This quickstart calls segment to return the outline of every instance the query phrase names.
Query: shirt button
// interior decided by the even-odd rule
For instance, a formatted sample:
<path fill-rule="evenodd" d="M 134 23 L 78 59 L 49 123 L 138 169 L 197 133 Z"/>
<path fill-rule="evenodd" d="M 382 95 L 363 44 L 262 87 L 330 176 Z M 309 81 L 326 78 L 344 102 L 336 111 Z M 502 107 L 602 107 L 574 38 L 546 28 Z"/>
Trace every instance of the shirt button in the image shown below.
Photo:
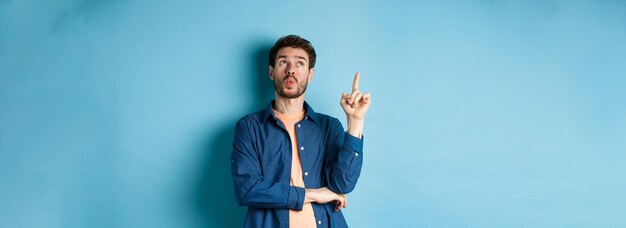
<path fill-rule="evenodd" d="M 318 220 L 318 224 L 321 224 L 321 220 Z"/>
<path fill-rule="evenodd" d="M 305 172 L 304 175 L 307 176 L 308 176 L 308 172 Z"/>
<path fill-rule="evenodd" d="M 359 152 L 355 153 L 355 157 L 356 156 L 360 155 L 357 153 Z"/>
<path fill-rule="evenodd" d="M 301 150 L 304 150 L 304 147 L 300 147 Z"/>
<path fill-rule="evenodd" d="M 301 125 L 299 124 L 297 126 L 299 129 Z"/>

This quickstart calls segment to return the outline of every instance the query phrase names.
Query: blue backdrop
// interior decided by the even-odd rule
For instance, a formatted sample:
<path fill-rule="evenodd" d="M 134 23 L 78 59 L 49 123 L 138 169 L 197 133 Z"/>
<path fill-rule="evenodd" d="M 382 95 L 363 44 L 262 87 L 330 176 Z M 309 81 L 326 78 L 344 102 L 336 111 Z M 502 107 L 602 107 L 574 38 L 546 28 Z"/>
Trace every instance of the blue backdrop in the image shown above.
<path fill-rule="evenodd" d="M 349 91 L 355 70 L 362 72 L 361 88 L 373 93 L 373 103 L 365 123 L 365 160 L 361 178 L 344 212 L 351 227 L 625 227 L 626 219 L 626 2 L 622 1 L 345 1 L 256 1 L 242 2 L 176 1 L 0 0 L 0 227 L 241 227 L 245 209 L 237 206 L 233 196 L 229 162 L 234 123 L 240 116 L 263 108 L 274 94 L 267 76 L 267 53 L 274 41 L 285 34 L 298 34 L 312 41 L 319 54 L 315 77 L 306 98 L 317 110 L 346 120 L 338 103 L 340 93 Z"/>

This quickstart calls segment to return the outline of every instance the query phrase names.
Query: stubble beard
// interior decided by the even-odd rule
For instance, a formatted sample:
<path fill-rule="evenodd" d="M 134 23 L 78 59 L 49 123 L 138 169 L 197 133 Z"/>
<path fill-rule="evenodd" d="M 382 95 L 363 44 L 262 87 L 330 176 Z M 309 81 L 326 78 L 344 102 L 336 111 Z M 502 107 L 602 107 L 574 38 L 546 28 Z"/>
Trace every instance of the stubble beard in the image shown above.
<path fill-rule="evenodd" d="M 284 90 L 285 81 L 289 79 L 290 77 L 285 77 L 283 80 L 274 80 L 274 84 L 275 90 L 279 96 L 286 98 L 292 99 L 297 98 L 301 96 L 305 93 L 307 88 L 308 82 L 305 78 L 304 84 L 300 84 L 295 78 L 296 77 L 291 77 L 293 80 L 296 81 L 296 85 L 297 89 L 294 93 L 290 93 Z"/>

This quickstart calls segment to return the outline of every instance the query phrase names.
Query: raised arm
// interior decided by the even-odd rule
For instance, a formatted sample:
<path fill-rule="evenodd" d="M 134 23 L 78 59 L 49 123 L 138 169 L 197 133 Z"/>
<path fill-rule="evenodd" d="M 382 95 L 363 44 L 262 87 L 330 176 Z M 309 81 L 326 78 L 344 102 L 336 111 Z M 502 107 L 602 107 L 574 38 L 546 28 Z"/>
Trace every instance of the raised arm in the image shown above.
<path fill-rule="evenodd" d="M 355 75 L 351 94 L 343 93 L 340 103 L 346 115 L 348 122 L 348 130 L 345 132 L 339 121 L 335 121 L 331 140 L 327 149 L 329 157 L 326 173 L 327 185 L 333 192 L 344 194 L 351 192 L 355 187 L 360 175 L 363 160 L 363 141 L 362 134 L 365 115 L 369 107 L 371 100 L 371 95 L 368 93 L 362 94 L 359 90 L 359 79 L 360 75 L 357 71 Z"/>

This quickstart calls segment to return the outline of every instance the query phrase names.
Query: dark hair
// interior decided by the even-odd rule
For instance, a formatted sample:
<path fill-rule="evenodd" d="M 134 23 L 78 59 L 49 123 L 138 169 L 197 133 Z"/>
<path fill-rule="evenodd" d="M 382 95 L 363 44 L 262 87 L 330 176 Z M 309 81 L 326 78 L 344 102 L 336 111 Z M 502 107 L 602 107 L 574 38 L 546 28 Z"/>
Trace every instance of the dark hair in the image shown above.
<path fill-rule="evenodd" d="M 269 58 L 269 65 L 273 67 L 275 66 L 276 57 L 277 53 L 280 49 L 285 47 L 300 48 L 307 52 L 309 57 L 309 68 L 313 68 L 315 66 L 316 58 L 316 54 L 315 50 L 312 45 L 309 41 L 296 35 L 288 35 L 284 36 L 277 40 L 273 47 L 270 49 Z"/>

